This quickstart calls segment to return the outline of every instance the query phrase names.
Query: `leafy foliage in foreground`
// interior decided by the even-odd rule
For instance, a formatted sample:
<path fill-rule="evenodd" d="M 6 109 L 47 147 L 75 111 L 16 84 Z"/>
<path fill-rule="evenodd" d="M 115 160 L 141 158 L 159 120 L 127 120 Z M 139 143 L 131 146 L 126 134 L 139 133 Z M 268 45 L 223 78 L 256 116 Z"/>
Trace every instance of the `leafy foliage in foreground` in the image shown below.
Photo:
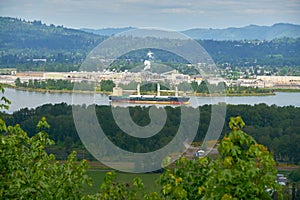
<path fill-rule="evenodd" d="M 204 188 L 204 185 L 209 175 L 210 171 L 210 166 L 212 165 L 212 161 L 207 157 L 202 158 L 200 159 L 188 160 L 184 157 L 176 161 L 176 167 L 173 169 L 168 167 L 165 172 L 161 176 L 159 182 L 162 187 L 162 191 L 161 192 L 164 198 L 177 199 L 192 199 L 196 200 L 198 199 L 202 199 L 205 193 L 199 193 L 200 189 Z"/>
<path fill-rule="evenodd" d="M 223 138 L 218 149 L 220 154 L 219 158 L 213 161 L 206 157 L 194 160 L 186 160 L 184 157 L 177 161 L 175 168 L 166 169 L 166 172 L 161 176 L 160 183 L 162 186 L 162 192 L 163 198 L 170 199 L 272 199 L 272 195 L 276 195 L 282 199 L 280 186 L 275 181 L 277 176 L 277 172 L 274 168 L 275 163 L 271 155 L 264 146 L 257 143 L 253 138 L 242 131 L 241 129 L 244 125 L 243 120 L 239 117 L 230 119 L 229 127 L 233 130 Z"/>
<path fill-rule="evenodd" d="M 276 182 L 277 172 L 274 168 L 275 162 L 271 154 L 265 146 L 259 144 L 250 136 L 241 130 L 245 124 L 240 117 L 230 118 L 229 126 L 232 130 L 229 134 L 223 138 L 218 149 L 221 156 L 214 162 L 206 183 L 205 182 L 206 187 L 199 190 L 205 192 L 205 199 L 271 199 L 271 195 L 266 191 L 271 191 L 273 194 L 276 190 L 277 195 L 281 188 Z M 281 197 L 281 192 L 279 192 L 279 197 Z"/>
<path fill-rule="evenodd" d="M 26 133 L 18 125 L 7 127 L 5 123 L 1 118 L 0 123 L 1 136 L 0 157 L 1 178 L 0 197 L 6 199 L 83 199 L 272 199 L 272 193 L 278 195 L 279 199 L 282 199 L 280 186 L 275 182 L 277 173 L 274 167 L 275 163 L 271 155 L 263 145 L 257 144 L 255 140 L 240 129 L 245 125 L 240 117 L 230 119 L 229 127 L 233 130 L 223 138 L 218 149 L 220 156 L 217 160 L 213 161 L 206 157 L 192 160 L 188 160 L 183 157 L 176 162 L 176 166 L 167 168 L 158 181 L 162 188 L 160 192 L 154 192 L 148 193 L 144 192 L 144 186 L 140 178 L 134 178 L 132 185 L 133 186 L 115 182 L 115 172 L 108 172 L 102 185 L 98 193 L 90 195 L 84 195 L 82 190 L 84 184 L 90 183 L 90 179 L 86 174 L 87 165 L 85 160 L 77 164 L 75 152 L 71 153 L 67 161 L 60 163 L 56 161 L 54 155 L 48 155 L 45 150 L 45 146 L 53 144 L 53 141 L 49 139 L 45 131 L 50 127 L 45 118 L 41 119 L 36 127 L 41 131 L 29 139 Z"/>
<path fill-rule="evenodd" d="M 44 131 L 50 127 L 45 118 L 42 119 L 37 126 L 41 131 L 32 137 L 28 137 L 18 124 L 14 126 L 6 126 L 5 122 L 0 118 L 0 143 L 0 180 L 1 184 L 0 191 L 0 199 L 77 199 L 81 197 L 83 193 L 83 185 L 90 182 L 90 178 L 86 174 L 87 163 L 84 161 L 77 163 L 75 152 L 71 153 L 68 158 L 64 163 L 59 163 L 53 154 L 48 155 L 45 150 L 45 146 L 55 144 Z"/>

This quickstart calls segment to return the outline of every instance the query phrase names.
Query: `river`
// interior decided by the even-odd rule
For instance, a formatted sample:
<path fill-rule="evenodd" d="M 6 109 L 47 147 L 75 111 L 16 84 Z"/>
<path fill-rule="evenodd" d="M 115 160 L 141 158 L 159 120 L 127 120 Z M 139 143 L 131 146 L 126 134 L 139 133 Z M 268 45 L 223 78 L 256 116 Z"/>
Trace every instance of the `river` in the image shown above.
<path fill-rule="evenodd" d="M 25 91 L 7 88 L 5 90 L 5 95 L 12 103 L 7 113 L 11 113 L 18 110 L 22 108 L 34 108 L 44 104 L 48 104 L 49 103 L 54 104 L 64 102 L 68 104 L 84 104 L 89 105 L 95 103 L 99 105 L 109 105 L 108 96 L 103 94 L 95 94 L 65 93 L 46 93 Z M 266 96 L 246 96 L 216 97 L 195 97 L 191 99 L 191 106 L 200 105 L 210 104 L 214 104 L 220 102 L 225 102 L 228 104 L 232 104 L 236 105 L 241 104 L 247 104 L 252 105 L 256 104 L 263 103 L 270 105 L 274 104 L 278 106 L 290 106 L 300 107 L 300 93 L 281 92 L 277 92 L 276 95 Z"/>

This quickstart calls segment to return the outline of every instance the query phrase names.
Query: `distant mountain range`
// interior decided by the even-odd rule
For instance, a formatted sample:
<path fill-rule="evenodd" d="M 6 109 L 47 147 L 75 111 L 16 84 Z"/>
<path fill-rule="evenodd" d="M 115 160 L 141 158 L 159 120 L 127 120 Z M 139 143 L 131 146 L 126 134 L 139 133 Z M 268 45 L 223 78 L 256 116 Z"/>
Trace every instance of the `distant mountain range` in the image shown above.
<path fill-rule="evenodd" d="M 89 29 L 88 32 L 76 29 L 70 29 L 62 26 L 48 25 L 44 24 L 40 21 L 26 21 L 21 19 L 6 17 L 0 17 L 0 68 L 16 68 L 25 71 L 35 70 L 56 71 L 72 71 L 77 70 L 90 51 L 111 35 L 119 32 L 133 29 L 134 27 L 93 30 Z M 253 25 L 242 28 L 214 29 L 194 29 L 183 32 L 193 37 L 199 39 L 198 41 L 213 59 L 216 63 L 221 64 L 225 63 L 234 66 L 254 66 L 258 65 L 277 66 L 300 66 L 300 37 L 299 25 L 283 24 L 276 24 L 269 27 L 254 26 Z M 165 56 L 157 57 L 163 62 L 174 62 L 175 58 L 157 50 L 153 50 L 155 54 Z M 46 59 L 48 62 L 35 62 L 36 59 Z M 137 59 L 140 54 L 145 55 L 145 51 L 135 55 Z M 255 41 L 254 39 L 264 40 L 269 38 L 269 41 Z M 242 39 L 247 39 L 253 41 L 246 41 Z M 279 39 L 270 40 L 274 37 Z"/>
<path fill-rule="evenodd" d="M 93 29 L 83 28 L 79 30 L 83 31 L 99 35 L 107 36 L 111 36 L 122 32 L 127 31 L 134 29 L 136 28 L 133 27 L 126 27 L 122 28 L 109 28 L 97 29 Z"/>
<path fill-rule="evenodd" d="M 283 23 L 279 23 L 271 26 L 264 26 L 250 25 L 245 27 L 239 28 L 214 29 L 192 29 L 183 31 L 183 33 L 195 39 L 202 39 L 209 40 L 207 39 L 218 40 L 245 40 L 243 39 L 250 40 L 272 40 L 276 38 L 281 38 L 285 37 L 294 38 L 300 38 L 300 25 L 289 24 Z"/>
<path fill-rule="evenodd" d="M 294 38 L 300 38 L 300 25 L 289 24 L 285 23 L 278 23 L 271 26 L 266 26 L 250 25 L 245 27 L 237 28 L 232 27 L 223 29 L 211 29 L 213 28 L 208 29 L 198 28 L 186 30 L 181 32 L 194 39 L 211 40 L 272 40 L 276 38 L 281 38 L 285 37 Z M 115 28 L 93 29 L 86 29 L 84 28 L 79 30 L 92 33 L 99 35 L 109 36 L 117 34 L 121 32 L 131 30 L 135 27 L 126 27 L 124 28 Z"/>

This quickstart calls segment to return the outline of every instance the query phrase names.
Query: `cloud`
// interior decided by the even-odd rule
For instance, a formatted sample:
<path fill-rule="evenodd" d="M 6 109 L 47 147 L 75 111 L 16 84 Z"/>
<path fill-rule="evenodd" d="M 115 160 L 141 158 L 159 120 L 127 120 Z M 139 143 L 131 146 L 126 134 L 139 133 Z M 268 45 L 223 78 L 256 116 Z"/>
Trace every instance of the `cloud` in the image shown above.
<path fill-rule="evenodd" d="M 194 12 L 193 10 L 185 8 L 164 8 L 166 9 L 161 9 L 160 11 L 161 13 L 176 14 L 193 14 Z"/>
<path fill-rule="evenodd" d="M 29 0 L 25 1 L 13 0 L 8 1 L 0 0 L 0 15 L 24 18 L 30 20 L 37 19 L 49 24 L 50 23 L 72 27 L 94 27 L 98 28 L 103 27 L 128 26 L 154 26 L 179 29 L 194 27 L 217 27 L 240 26 L 251 24 L 270 24 L 280 22 L 300 23 L 299 15 L 300 5 L 300 0 L 283 0 L 279 1 L 269 0 L 225 0 L 211 0 L 207 1 L 199 0 L 161 0 L 157 1 L 151 0 L 53 0 Z"/>

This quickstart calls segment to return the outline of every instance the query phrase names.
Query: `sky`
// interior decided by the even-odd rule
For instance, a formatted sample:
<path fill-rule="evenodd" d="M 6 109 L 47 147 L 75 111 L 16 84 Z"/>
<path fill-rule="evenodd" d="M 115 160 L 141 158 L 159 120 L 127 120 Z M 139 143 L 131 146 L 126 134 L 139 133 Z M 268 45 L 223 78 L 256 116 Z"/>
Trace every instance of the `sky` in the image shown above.
<path fill-rule="evenodd" d="M 276 23 L 285 23 L 300 24 L 300 0 L 0 0 L 0 16 L 4 16 L 21 18 L 27 20 L 40 20 L 44 23 L 48 24 L 61 25 L 71 28 L 96 28 L 94 29 L 113 27 L 156 27 L 179 31 L 194 28 L 214 28 L 243 27 L 251 24 L 262 25 L 272 25 Z"/>

